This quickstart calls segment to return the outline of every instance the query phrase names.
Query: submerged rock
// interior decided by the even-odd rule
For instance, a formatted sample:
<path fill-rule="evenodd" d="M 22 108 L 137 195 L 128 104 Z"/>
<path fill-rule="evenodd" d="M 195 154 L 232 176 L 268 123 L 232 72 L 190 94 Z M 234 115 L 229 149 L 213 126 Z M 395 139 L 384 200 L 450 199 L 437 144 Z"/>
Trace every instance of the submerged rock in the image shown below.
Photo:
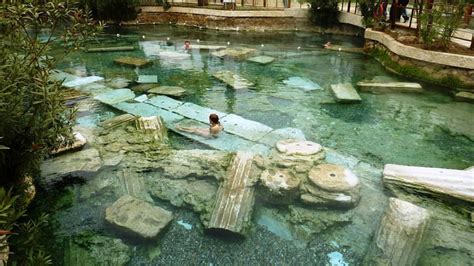
<path fill-rule="evenodd" d="M 120 198 L 111 206 L 106 209 L 105 218 L 112 225 L 126 233 L 148 239 L 156 237 L 161 230 L 173 219 L 172 213 L 157 206 L 154 206 L 146 202 L 132 197 L 128 195 L 125 195 Z"/>
<path fill-rule="evenodd" d="M 89 232 L 84 232 L 67 239 L 65 245 L 63 265 L 79 266 L 86 265 L 125 265 L 129 262 L 131 253 L 130 248 L 121 241 L 122 240 L 103 236 Z"/>
<path fill-rule="evenodd" d="M 215 197 L 218 187 L 217 182 L 210 180 L 197 180 L 173 179 L 163 178 L 158 175 L 149 175 L 145 180 L 147 188 L 152 197 L 168 201 L 173 205 L 179 207 L 187 207 L 200 214 L 200 218 L 204 225 L 207 225 L 214 205 Z"/>
<path fill-rule="evenodd" d="M 99 151 L 93 148 L 89 148 L 89 149 L 67 154 L 49 159 L 44 161 L 41 167 L 41 174 L 45 182 L 48 183 L 64 176 L 69 175 L 73 175 L 78 173 L 91 172 L 95 172 L 102 167 L 103 163 L 99 155 Z"/>

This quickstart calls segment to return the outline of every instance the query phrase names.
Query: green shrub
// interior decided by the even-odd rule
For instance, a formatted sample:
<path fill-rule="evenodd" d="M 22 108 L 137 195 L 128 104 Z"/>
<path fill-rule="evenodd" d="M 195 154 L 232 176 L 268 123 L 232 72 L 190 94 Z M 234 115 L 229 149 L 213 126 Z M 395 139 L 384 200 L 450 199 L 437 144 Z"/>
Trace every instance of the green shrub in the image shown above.
<path fill-rule="evenodd" d="M 362 0 L 360 1 L 359 2 L 359 6 L 361 13 L 363 17 L 362 21 L 364 25 L 364 26 L 369 27 L 373 26 L 375 22 L 374 16 L 374 12 L 378 6 L 379 0 Z"/>
<path fill-rule="evenodd" d="M 459 27 L 462 22 L 461 19 L 464 12 L 464 1 L 459 1 L 449 4 L 441 2 L 436 4 L 432 9 L 425 9 L 419 18 L 420 24 L 419 35 L 425 47 L 430 48 L 437 46 L 444 48 L 448 47 L 449 43 L 455 32 Z"/>
<path fill-rule="evenodd" d="M 314 24 L 326 28 L 332 26 L 338 23 L 337 17 L 338 15 L 338 0 L 311 0 L 311 19 Z"/>
<path fill-rule="evenodd" d="M 81 7 L 90 9 L 94 17 L 101 20 L 124 21 L 135 19 L 137 15 L 137 8 L 139 4 L 139 0 L 79 0 Z"/>
<path fill-rule="evenodd" d="M 0 158 L 0 184 L 7 186 L 17 185 L 18 181 L 26 175 L 36 176 L 41 161 L 45 153 L 59 145 L 59 136 L 70 137 L 74 110 L 65 107 L 61 89 L 61 82 L 55 82 L 50 79 L 50 74 L 55 62 L 53 57 L 47 55 L 55 38 L 76 47 L 82 42 L 96 26 L 82 10 L 67 7 L 60 3 L 49 2 L 38 6 L 27 4 L 5 4 L 0 7 L 1 16 L 0 20 L 2 40 L 0 44 L 0 122 Z M 48 34 L 44 35 L 44 29 L 48 29 Z"/>

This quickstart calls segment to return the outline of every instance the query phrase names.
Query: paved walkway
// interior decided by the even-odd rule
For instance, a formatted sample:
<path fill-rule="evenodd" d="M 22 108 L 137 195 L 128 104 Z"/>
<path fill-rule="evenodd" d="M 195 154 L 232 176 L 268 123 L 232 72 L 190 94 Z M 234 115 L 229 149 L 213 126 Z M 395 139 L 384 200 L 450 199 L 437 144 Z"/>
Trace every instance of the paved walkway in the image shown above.
<path fill-rule="evenodd" d="M 274 129 L 261 123 L 249 120 L 234 114 L 230 114 L 191 103 L 179 101 L 166 96 L 156 96 L 149 98 L 142 95 L 137 97 L 130 89 L 113 89 L 101 84 L 103 78 L 94 76 L 86 77 L 78 77 L 61 71 L 57 71 L 52 75 L 55 80 L 64 80 L 63 84 L 80 91 L 92 95 L 95 99 L 126 113 L 136 116 L 160 116 L 168 129 L 215 149 L 229 151 L 247 151 L 259 154 L 267 154 L 277 141 L 284 139 L 305 139 L 303 132 L 295 128 L 288 128 Z M 219 114 L 220 120 L 224 127 L 224 131 L 220 134 L 218 138 L 206 138 L 196 135 L 180 131 L 175 128 L 177 124 L 197 127 L 208 128 L 208 118 L 211 113 Z"/>

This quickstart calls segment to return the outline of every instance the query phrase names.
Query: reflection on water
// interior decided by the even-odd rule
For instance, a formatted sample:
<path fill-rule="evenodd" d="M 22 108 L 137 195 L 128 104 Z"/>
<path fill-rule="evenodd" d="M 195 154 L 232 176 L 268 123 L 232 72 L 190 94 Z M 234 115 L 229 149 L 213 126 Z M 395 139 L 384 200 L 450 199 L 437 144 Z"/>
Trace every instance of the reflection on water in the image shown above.
<path fill-rule="evenodd" d="M 355 84 L 362 80 L 408 81 L 386 72 L 377 62 L 365 55 L 322 50 L 322 44 L 328 41 L 341 46 L 360 47 L 363 40 L 351 37 L 288 32 L 276 33 L 224 32 L 162 26 L 121 29 L 119 38 L 112 31 L 110 36 L 91 45 L 113 46 L 131 43 L 140 48 L 134 51 L 95 54 L 81 52 L 69 56 L 58 68 L 80 74 L 95 75 L 110 79 L 118 77 L 136 80 L 139 75 L 157 75 L 159 85 L 181 86 L 189 92 L 181 100 L 239 115 L 275 128 L 296 127 L 304 131 L 306 138 L 338 151 L 331 158 L 341 164 L 349 166 L 362 180 L 361 201 L 357 207 L 348 211 L 330 210 L 308 210 L 299 206 L 276 207 L 257 201 L 255 222 L 247 239 L 236 241 L 223 240 L 204 233 L 202 222 L 210 199 L 200 192 L 216 193 L 218 181 L 208 179 L 209 169 L 176 179 L 181 174 L 178 160 L 176 168 L 153 164 L 155 150 L 128 139 L 121 144 L 112 142 L 94 131 L 96 124 L 118 112 L 95 106 L 79 116 L 78 122 L 82 128 L 89 128 L 100 147 L 101 155 L 123 153 L 117 163 L 104 167 L 94 176 L 83 179 L 81 183 L 52 189 L 48 198 L 53 204 L 42 208 L 53 213 L 55 226 L 51 246 L 59 264 L 91 262 L 90 257 L 80 258 L 70 254 L 93 254 L 102 258 L 94 262 L 118 264 L 128 260 L 130 264 L 320 264 L 343 265 L 361 263 L 387 202 L 381 179 L 381 168 L 388 163 L 462 169 L 474 164 L 474 136 L 473 105 L 455 102 L 434 85 L 422 84 L 427 91 L 422 94 L 382 94 L 360 93 L 363 100 L 357 104 L 342 104 L 335 102 L 329 85 L 345 82 Z M 145 242 L 123 237 L 104 223 L 104 211 L 123 193 L 128 181 L 118 178 L 126 168 L 146 184 L 139 194 L 156 205 L 172 211 L 175 216 L 168 229 L 156 240 Z M 440 249 L 449 249 L 455 258 L 451 265 L 474 260 L 472 229 L 464 216 L 430 200 L 421 198 L 417 202 L 435 213 L 430 233 L 445 229 L 449 231 L 451 222 L 461 224 L 453 231 L 455 236 L 468 235 L 460 241 L 429 236 L 420 260 L 428 266 Z M 252 62 L 217 58 L 210 55 L 214 50 L 183 50 L 184 40 L 190 40 L 192 45 L 220 45 L 232 48 L 244 47 L 255 49 L 261 54 L 277 58 L 272 64 L 260 65 Z M 212 72 L 229 70 L 254 83 L 253 88 L 235 91 L 213 78 Z M 122 56 L 132 56 L 153 60 L 153 66 L 137 69 L 115 65 L 112 60 Z M 172 148 L 179 149 L 206 149 L 201 145 L 171 133 Z M 301 86 L 290 85 L 288 81 L 306 82 Z M 321 89 L 311 90 L 304 89 L 315 84 Z M 123 128 L 114 138 L 127 133 Z M 132 145 L 124 153 L 122 145 Z M 110 247 L 101 249 L 98 244 Z"/>

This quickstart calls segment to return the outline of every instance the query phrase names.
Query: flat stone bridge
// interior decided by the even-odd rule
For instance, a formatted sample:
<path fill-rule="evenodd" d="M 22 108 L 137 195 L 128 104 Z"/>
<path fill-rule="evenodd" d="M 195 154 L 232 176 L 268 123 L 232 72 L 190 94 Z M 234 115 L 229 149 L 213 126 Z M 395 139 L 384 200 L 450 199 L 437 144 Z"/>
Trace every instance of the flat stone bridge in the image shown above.
<path fill-rule="evenodd" d="M 288 128 L 274 129 L 261 123 L 249 120 L 235 114 L 230 114 L 191 103 L 179 101 L 166 96 L 154 96 L 149 98 L 145 95 L 140 95 L 137 97 L 130 89 L 112 89 L 102 84 L 103 78 L 95 76 L 83 77 L 79 77 L 60 71 L 55 71 L 52 75 L 54 79 L 63 81 L 63 86 L 75 89 L 91 95 L 97 100 L 121 111 L 137 116 L 147 117 L 150 116 L 160 116 L 168 129 L 215 149 L 229 151 L 237 151 L 242 150 L 256 154 L 267 154 L 277 141 L 284 139 L 292 139 L 305 140 L 305 136 L 300 129 L 292 128 Z M 177 130 L 176 127 L 177 124 L 195 127 L 209 128 L 208 119 L 210 113 L 215 113 L 219 115 L 221 124 L 224 126 L 224 131 L 216 138 L 208 138 Z"/>

